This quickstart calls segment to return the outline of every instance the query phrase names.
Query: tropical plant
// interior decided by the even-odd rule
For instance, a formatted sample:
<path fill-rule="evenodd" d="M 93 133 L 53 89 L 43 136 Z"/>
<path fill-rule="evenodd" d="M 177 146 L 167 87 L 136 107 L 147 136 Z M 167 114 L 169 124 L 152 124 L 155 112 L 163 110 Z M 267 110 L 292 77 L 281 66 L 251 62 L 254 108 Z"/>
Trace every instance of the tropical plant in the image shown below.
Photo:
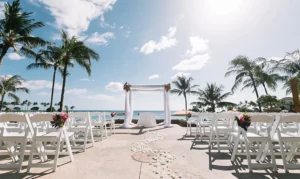
<path fill-rule="evenodd" d="M 28 89 L 24 87 L 20 87 L 23 83 L 25 80 L 19 76 L 17 75 L 15 75 L 11 77 L 7 76 L 5 76 L 0 78 L 0 86 L 1 96 L 0 111 L 2 111 L 3 104 L 5 96 L 7 95 L 8 97 L 13 99 L 14 101 L 19 102 L 20 99 L 19 98 L 16 94 L 18 92 L 24 92 L 29 93 L 29 91 Z"/>
<path fill-rule="evenodd" d="M 58 47 L 54 46 L 48 46 L 46 50 L 40 50 L 37 55 L 36 58 L 36 62 L 31 64 L 27 67 L 27 69 L 42 68 L 46 69 L 53 68 L 52 86 L 51 91 L 50 105 L 50 109 L 52 109 L 53 103 L 54 90 L 55 86 L 56 74 L 57 70 L 62 68 L 62 62 L 61 55 L 62 50 Z M 72 66 L 72 64 L 69 65 Z"/>
<path fill-rule="evenodd" d="M 194 89 L 199 86 L 197 85 L 192 85 L 191 82 L 194 79 L 191 77 L 187 78 L 184 76 L 177 76 L 177 80 L 172 82 L 175 88 L 171 90 L 171 93 L 178 94 L 178 96 L 183 95 L 185 101 L 186 119 L 187 121 L 187 95 L 194 94 L 198 94 L 196 90 Z"/>
<path fill-rule="evenodd" d="M 63 109 L 64 103 L 64 96 L 66 84 L 66 80 L 68 73 L 68 67 L 72 64 L 72 60 L 85 69 L 89 76 L 91 75 L 91 59 L 93 59 L 97 61 L 99 60 L 99 55 L 94 51 L 88 47 L 81 41 L 77 40 L 78 39 L 74 36 L 70 38 L 68 36 L 66 32 L 62 30 L 62 44 L 61 51 L 62 49 L 62 54 L 61 58 L 63 62 L 63 73 L 62 71 L 63 80 L 60 104 L 60 111 L 64 110 Z"/>
<path fill-rule="evenodd" d="M 278 81 L 283 81 L 286 79 L 273 71 L 269 67 L 271 63 L 264 58 L 257 58 L 255 61 L 257 65 L 255 68 L 255 81 L 258 88 L 261 84 L 262 85 L 267 96 L 268 95 L 269 95 L 267 88 L 267 87 L 273 91 L 276 91 Z"/>
<path fill-rule="evenodd" d="M 32 103 L 29 101 L 27 103 L 27 111 L 29 107 L 29 105 L 30 107 Z"/>
<path fill-rule="evenodd" d="M 23 107 L 27 104 L 28 100 L 24 100 L 23 102 L 22 100 L 21 106 Z"/>
<path fill-rule="evenodd" d="M 35 106 L 30 109 L 32 111 L 38 111 L 39 109 L 39 107 Z"/>
<path fill-rule="evenodd" d="M 75 109 L 75 106 L 71 106 L 70 109 L 73 110 Z"/>
<path fill-rule="evenodd" d="M 191 103 L 192 105 L 203 106 L 208 106 L 211 112 L 215 112 L 217 107 L 235 106 L 237 104 L 230 102 L 223 101 L 231 95 L 231 92 L 223 93 L 224 89 L 225 88 L 221 85 L 219 86 L 214 83 L 208 83 L 205 85 L 207 86 L 202 89 L 198 89 L 199 98 L 197 99 L 200 101 Z"/>
<path fill-rule="evenodd" d="M 255 61 L 249 59 L 248 57 L 239 55 L 241 56 L 238 56 L 234 59 L 229 62 L 230 66 L 227 71 L 225 75 L 225 77 L 227 77 L 233 74 L 236 74 L 235 81 L 235 82 L 232 88 L 232 92 L 236 91 L 237 88 L 242 84 L 243 84 L 243 88 L 240 90 L 242 90 L 246 88 L 253 87 L 257 98 L 258 100 L 259 96 L 259 95 L 257 87 L 257 83 L 255 80 L 255 71 L 257 67 Z M 261 106 L 258 102 L 259 110 L 260 112 L 261 110 Z"/>
<path fill-rule="evenodd" d="M 272 62 L 275 64 L 273 68 L 272 67 L 273 71 L 277 71 L 285 73 L 286 76 L 283 77 L 287 80 L 286 81 L 285 87 L 290 86 L 290 88 L 287 88 L 287 92 L 292 92 L 294 104 L 294 109 L 296 112 L 300 112 L 299 99 L 299 89 L 300 69 L 300 51 L 298 50 L 296 50 L 288 54 L 284 57 L 284 59 L 277 61 L 273 60 Z"/>
<path fill-rule="evenodd" d="M 2 39 L 2 43 L 0 45 L 0 67 L 4 57 L 7 53 L 10 48 L 14 49 L 14 52 L 20 55 L 24 55 L 29 58 L 35 57 L 35 52 L 31 50 L 33 48 L 46 45 L 48 43 L 42 39 L 38 37 L 32 36 L 31 33 L 36 29 L 44 26 L 43 22 L 37 22 L 33 19 L 31 19 L 32 12 L 24 12 L 20 7 L 20 0 L 14 0 L 11 4 L 7 3 L 5 4 L 4 17 L 0 22 L 0 38 Z"/>
<path fill-rule="evenodd" d="M 260 96 L 258 100 L 264 108 L 269 108 L 271 109 L 275 107 L 279 107 L 280 106 L 280 102 L 277 98 L 276 96 L 268 95 L 263 95 L 261 96 Z"/>

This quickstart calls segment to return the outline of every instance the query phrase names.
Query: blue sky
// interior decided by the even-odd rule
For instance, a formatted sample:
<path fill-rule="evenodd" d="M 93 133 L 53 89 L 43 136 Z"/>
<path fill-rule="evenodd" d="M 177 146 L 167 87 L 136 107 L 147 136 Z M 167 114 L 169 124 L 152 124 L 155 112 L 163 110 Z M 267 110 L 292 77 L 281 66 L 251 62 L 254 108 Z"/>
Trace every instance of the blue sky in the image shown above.
<path fill-rule="evenodd" d="M 78 109 L 124 109 L 124 93 L 121 85 L 127 81 L 132 84 L 165 84 L 171 82 L 173 77 L 182 73 L 195 79 L 193 82 L 203 87 L 208 82 L 214 82 L 225 86 L 225 92 L 230 91 L 234 81 L 234 77 L 224 78 L 229 61 L 238 55 L 245 55 L 253 59 L 258 57 L 273 58 L 282 58 L 286 52 L 290 52 L 298 48 L 300 37 L 300 22 L 298 22 L 300 1 L 294 0 L 242 0 L 219 0 L 191 0 L 187 1 L 177 0 L 147 0 L 141 1 L 133 0 L 22 0 L 21 4 L 24 10 L 35 12 L 34 19 L 45 22 L 45 26 L 32 34 L 60 44 L 59 37 L 60 29 L 64 29 L 71 35 L 75 35 L 85 42 L 88 46 L 100 54 L 101 58 L 99 62 L 93 62 L 92 76 L 88 77 L 85 71 L 77 66 L 71 70 L 67 80 L 66 105 L 74 105 Z M 12 54 L 6 56 L 0 71 L 1 75 L 5 74 L 20 75 L 27 80 L 25 86 L 31 89 L 30 95 L 19 94 L 22 100 L 28 99 L 31 101 L 48 102 L 50 98 L 52 70 L 26 70 L 26 66 L 34 61 Z M 136 92 L 134 96 L 134 109 L 163 110 L 163 95 L 159 93 L 142 93 Z M 238 91 L 227 100 L 235 102 L 246 100 L 255 100 L 255 95 L 250 90 Z M 171 95 L 171 110 L 179 110 L 184 108 L 183 96 Z M 62 79 L 58 74 L 55 96 L 55 102 L 59 101 Z M 276 92 L 270 92 L 280 98 L 285 96 L 285 92 L 280 84 Z M 189 96 L 188 102 L 195 101 L 196 96 Z M 0 7 L 3 8 L 4 1 L 0 1 Z M 264 94 L 262 89 L 259 89 L 260 94 Z"/>

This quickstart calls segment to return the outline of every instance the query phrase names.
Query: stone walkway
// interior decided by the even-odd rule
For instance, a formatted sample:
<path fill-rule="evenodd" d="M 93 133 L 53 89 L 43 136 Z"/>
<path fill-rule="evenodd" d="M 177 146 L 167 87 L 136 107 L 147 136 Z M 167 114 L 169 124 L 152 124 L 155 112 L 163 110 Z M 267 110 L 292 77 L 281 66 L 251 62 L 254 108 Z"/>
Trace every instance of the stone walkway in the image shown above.
<path fill-rule="evenodd" d="M 193 138 L 182 138 L 185 133 L 186 129 L 175 125 L 171 128 L 164 128 L 160 127 L 149 129 L 116 129 L 116 134 L 100 142 L 96 142 L 94 147 L 88 149 L 83 153 L 76 153 L 74 156 L 74 162 L 70 163 L 68 157 L 61 157 L 58 161 L 59 165 L 55 174 L 50 170 L 43 168 L 33 168 L 30 173 L 26 173 L 26 167 L 19 173 L 7 170 L 0 170 L 0 179 L 11 178 L 9 179 L 27 178 L 58 179 L 62 178 L 67 179 L 95 179 L 130 179 L 191 178 L 210 179 L 217 178 L 221 179 L 248 178 L 263 179 L 270 178 L 287 179 L 300 178 L 300 170 L 293 170 L 288 174 L 284 173 L 281 159 L 276 160 L 279 166 L 279 173 L 274 173 L 270 170 L 255 170 L 254 173 L 248 173 L 246 160 L 238 158 L 237 162 L 231 163 L 229 151 L 223 151 L 219 153 L 216 151 L 209 151 L 207 142 L 194 142 Z M 27 161 L 23 164 L 27 165 Z"/>

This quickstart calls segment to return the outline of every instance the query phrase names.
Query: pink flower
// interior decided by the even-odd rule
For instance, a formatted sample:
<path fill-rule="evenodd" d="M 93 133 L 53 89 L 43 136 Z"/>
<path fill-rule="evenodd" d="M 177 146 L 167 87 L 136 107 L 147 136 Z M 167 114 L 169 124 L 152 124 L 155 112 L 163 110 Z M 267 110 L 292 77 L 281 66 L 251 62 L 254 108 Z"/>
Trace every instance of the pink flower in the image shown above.
<path fill-rule="evenodd" d="M 68 118 L 68 114 L 66 113 L 61 113 L 61 115 L 60 116 L 63 122 L 64 124 Z"/>

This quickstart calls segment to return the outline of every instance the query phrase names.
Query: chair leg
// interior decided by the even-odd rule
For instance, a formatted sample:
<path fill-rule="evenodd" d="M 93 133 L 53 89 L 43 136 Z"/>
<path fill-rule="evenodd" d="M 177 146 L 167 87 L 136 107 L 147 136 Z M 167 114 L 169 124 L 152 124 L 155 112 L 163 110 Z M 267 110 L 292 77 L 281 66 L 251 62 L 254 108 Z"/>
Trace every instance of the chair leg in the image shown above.
<path fill-rule="evenodd" d="M 33 161 L 33 154 L 36 149 L 37 149 L 36 145 L 36 141 L 37 140 L 33 139 L 31 149 L 28 163 L 27 172 L 31 172 L 30 171 Z"/>
<path fill-rule="evenodd" d="M 91 128 L 89 129 L 90 133 L 92 142 L 92 146 L 94 146 L 94 137 L 92 129 Z"/>
<path fill-rule="evenodd" d="M 231 158 L 232 163 L 235 159 L 236 155 L 236 153 L 238 148 L 239 140 L 239 136 L 238 134 L 236 140 L 235 138 L 234 146 Z"/>
<path fill-rule="evenodd" d="M 20 148 L 20 154 L 19 165 L 18 172 L 20 172 L 21 171 L 24 158 L 25 149 L 26 141 L 22 141 L 20 145 L 21 145 Z"/>
<path fill-rule="evenodd" d="M 286 172 L 288 172 L 287 163 L 285 154 L 283 144 L 281 140 L 279 140 L 280 150 L 282 158 L 285 171 Z"/>
<path fill-rule="evenodd" d="M 57 163 L 59 155 L 60 149 L 60 143 L 62 142 L 58 141 L 57 142 L 57 148 L 56 148 L 54 160 L 53 165 L 53 171 L 55 172 L 57 168 Z"/>
<path fill-rule="evenodd" d="M 265 142 L 261 142 L 261 145 L 260 145 L 256 159 L 257 163 L 260 159 L 262 154 L 265 147 Z"/>
<path fill-rule="evenodd" d="M 253 172 L 252 171 L 251 156 L 250 157 L 249 146 L 248 140 L 247 142 L 245 139 L 245 143 L 247 158 L 248 164 L 249 172 Z"/>
<path fill-rule="evenodd" d="M 270 139 L 269 138 L 268 144 L 270 149 L 271 159 L 273 166 L 273 171 L 277 171 L 277 167 L 275 157 L 273 145 Z"/>

